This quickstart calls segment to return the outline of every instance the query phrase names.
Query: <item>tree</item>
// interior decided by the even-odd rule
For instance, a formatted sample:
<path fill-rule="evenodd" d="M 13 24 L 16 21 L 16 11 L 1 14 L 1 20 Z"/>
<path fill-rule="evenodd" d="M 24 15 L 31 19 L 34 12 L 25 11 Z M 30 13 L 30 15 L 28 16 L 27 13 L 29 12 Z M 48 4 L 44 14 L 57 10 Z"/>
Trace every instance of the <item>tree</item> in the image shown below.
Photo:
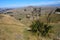
<path fill-rule="evenodd" d="M 37 40 L 40 40 L 39 35 L 43 36 L 44 37 L 48 36 L 50 31 L 51 31 L 52 28 L 53 27 L 47 24 L 45 24 L 41 22 L 38 20 L 35 21 L 34 20 L 30 26 L 32 34 L 33 33 L 37 34 L 38 37 Z"/>

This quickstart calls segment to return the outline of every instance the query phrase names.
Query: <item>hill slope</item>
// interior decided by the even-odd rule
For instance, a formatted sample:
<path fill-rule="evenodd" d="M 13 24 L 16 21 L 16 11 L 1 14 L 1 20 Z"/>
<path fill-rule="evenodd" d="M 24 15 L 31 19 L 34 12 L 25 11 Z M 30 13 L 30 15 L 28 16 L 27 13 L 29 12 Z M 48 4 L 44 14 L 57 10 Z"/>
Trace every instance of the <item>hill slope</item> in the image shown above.
<path fill-rule="evenodd" d="M 25 26 L 14 19 L 15 18 L 8 16 L 10 15 L 2 15 L 4 14 L 0 15 L 0 40 L 24 40 L 23 36 L 23 32 L 25 28 Z"/>

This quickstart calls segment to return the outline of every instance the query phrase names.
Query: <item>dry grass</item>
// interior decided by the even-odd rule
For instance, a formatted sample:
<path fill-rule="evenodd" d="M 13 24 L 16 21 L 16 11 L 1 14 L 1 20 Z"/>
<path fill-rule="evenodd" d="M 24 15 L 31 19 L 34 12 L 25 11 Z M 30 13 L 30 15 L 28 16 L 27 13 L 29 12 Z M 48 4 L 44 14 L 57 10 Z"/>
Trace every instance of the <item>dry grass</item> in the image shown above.
<path fill-rule="evenodd" d="M 21 23 L 17 21 L 12 17 L 11 17 L 8 15 L 2 15 L 4 14 L 0 15 L 1 16 L 0 21 L 0 40 L 24 40 L 23 34 L 24 28 L 25 30 L 25 25 L 24 25 Z"/>
<path fill-rule="evenodd" d="M 20 22 L 13 17 L 12 17 L 8 15 L 4 15 L 4 14 L 2 14 L 0 15 L 0 40 L 37 40 L 37 36 L 32 34 L 32 33 L 29 32 L 25 29 L 28 28 L 28 27 L 32 23 L 29 21 L 29 19 L 26 19 Z M 60 23 L 51 23 L 51 25 L 53 25 L 54 26 L 54 29 L 56 34 L 57 32 L 60 33 Z M 46 16 L 42 16 L 40 17 L 41 21 L 46 22 L 46 19 L 45 18 Z M 42 40 L 53 40 L 48 38 L 42 38 L 42 37 L 40 37 Z M 25 25 L 28 25 L 28 26 L 25 26 Z M 23 25 L 22 23 L 24 23 Z M 21 23 L 21 22 L 23 22 Z M 26 24 L 24 25 L 24 24 Z M 44 19 L 44 20 L 43 19 Z M 57 34 L 58 35 L 58 34 Z"/>

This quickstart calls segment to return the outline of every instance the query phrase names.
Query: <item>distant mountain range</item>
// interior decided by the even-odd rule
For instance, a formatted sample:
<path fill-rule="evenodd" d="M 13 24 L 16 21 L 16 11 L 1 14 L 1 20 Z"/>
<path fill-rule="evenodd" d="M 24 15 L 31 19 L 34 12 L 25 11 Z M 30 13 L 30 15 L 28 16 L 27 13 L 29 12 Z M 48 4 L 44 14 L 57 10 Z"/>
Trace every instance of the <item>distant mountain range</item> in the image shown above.
<path fill-rule="evenodd" d="M 0 13 L 7 12 L 5 11 L 11 10 L 15 10 L 13 9 L 19 10 L 24 9 L 22 10 L 26 9 L 35 8 L 41 8 L 39 7 L 44 8 L 48 8 L 46 9 L 53 8 L 60 8 L 60 4 L 53 4 L 51 5 L 40 6 L 29 6 L 25 7 L 13 8 L 0 8 Z"/>
<path fill-rule="evenodd" d="M 13 10 L 15 8 L 0 8 L 0 13 L 2 13 L 9 10 Z"/>
<path fill-rule="evenodd" d="M 54 4 L 50 5 L 45 5 L 47 6 L 56 7 L 60 7 L 60 4 Z"/>

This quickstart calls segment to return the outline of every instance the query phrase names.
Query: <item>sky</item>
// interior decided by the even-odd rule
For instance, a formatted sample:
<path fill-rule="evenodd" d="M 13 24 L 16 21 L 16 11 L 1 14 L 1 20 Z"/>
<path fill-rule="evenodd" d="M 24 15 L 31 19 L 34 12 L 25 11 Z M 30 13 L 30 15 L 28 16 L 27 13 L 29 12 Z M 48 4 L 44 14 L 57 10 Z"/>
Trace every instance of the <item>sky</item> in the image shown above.
<path fill-rule="evenodd" d="M 40 6 L 53 5 L 60 5 L 60 0 L 0 0 L 0 8 L 7 7 L 19 7 L 32 6 Z"/>

